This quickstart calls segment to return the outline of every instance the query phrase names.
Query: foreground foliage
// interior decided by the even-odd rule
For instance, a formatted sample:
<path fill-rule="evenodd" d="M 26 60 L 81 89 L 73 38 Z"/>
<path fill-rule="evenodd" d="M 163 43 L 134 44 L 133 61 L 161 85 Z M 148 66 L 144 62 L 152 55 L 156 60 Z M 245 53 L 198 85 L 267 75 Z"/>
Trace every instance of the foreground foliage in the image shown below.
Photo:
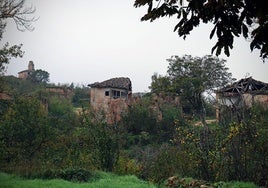
<path fill-rule="evenodd" d="M 179 36 L 185 38 L 193 29 L 198 27 L 201 23 L 205 24 L 210 23 L 214 26 L 210 33 L 210 40 L 215 34 L 218 41 L 212 49 L 212 54 L 216 49 L 216 55 L 220 55 L 222 50 L 228 57 L 230 54 L 229 50 L 233 48 L 234 37 L 238 37 L 242 36 L 245 38 L 251 38 L 250 49 L 260 49 L 260 56 L 264 59 L 268 57 L 267 39 L 266 35 L 268 27 L 267 20 L 268 10 L 266 5 L 265 7 L 265 1 L 243 0 L 224 0 L 220 1 L 214 0 L 207 1 L 203 0 L 192 0 L 188 1 L 182 0 L 168 0 L 164 1 L 152 0 L 135 0 L 134 7 L 146 6 L 148 5 L 147 13 L 142 17 L 141 21 L 146 21 L 148 20 L 153 21 L 158 18 L 176 16 L 178 22 L 173 31 L 177 31 Z"/>
<path fill-rule="evenodd" d="M 233 122 L 229 124 L 219 126 L 216 122 L 205 126 L 196 125 L 192 122 L 187 122 L 180 120 L 178 116 L 170 122 L 165 122 L 166 126 L 171 125 L 175 129 L 170 137 L 171 141 L 159 142 L 156 144 L 157 139 L 152 139 L 155 134 L 152 128 L 145 129 L 147 126 L 152 127 L 144 121 L 142 125 L 143 131 L 128 131 L 128 141 L 135 136 L 140 139 L 136 143 L 127 142 L 127 150 L 128 156 L 138 162 L 141 167 L 138 176 L 154 182 L 160 183 L 169 177 L 176 175 L 183 177 L 191 177 L 212 182 L 219 181 L 250 181 L 263 186 L 267 185 L 268 150 L 267 146 L 268 138 L 267 110 L 255 105 L 250 111 L 247 119 L 242 122 Z M 130 121 L 135 124 L 140 121 Z M 143 109 L 143 106 L 139 106 L 138 109 Z M 154 125 L 159 125 L 157 121 Z M 160 137 L 162 134 L 156 133 Z M 157 130 L 161 130 L 159 126 Z M 146 130 L 148 134 L 144 134 Z M 150 141 L 151 139 L 156 142 Z"/>

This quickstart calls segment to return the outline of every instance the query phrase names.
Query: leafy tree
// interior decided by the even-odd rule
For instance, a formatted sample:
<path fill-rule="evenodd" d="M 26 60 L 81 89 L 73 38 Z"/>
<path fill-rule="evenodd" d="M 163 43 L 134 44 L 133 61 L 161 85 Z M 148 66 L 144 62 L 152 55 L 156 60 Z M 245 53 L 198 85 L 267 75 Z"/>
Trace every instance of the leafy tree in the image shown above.
<path fill-rule="evenodd" d="M 127 147 L 132 145 L 136 145 L 138 144 L 140 146 L 148 144 L 152 140 L 149 138 L 155 137 L 156 139 L 157 132 L 157 128 L 156 124 L 157 120 L 156 116 L 151 112 L 150 107 L 151 103 L 149 98 L 143 98 L 142 100 L 137 103 L 132 105 L 124 115 L 121 122 L 126 129 L 127 131 Z"/>
<path fill-rule="evenodd" d="M 181 121 L 181 112 L 176 103 L 174 97 L 169 97 L 158 95 L 152 95 L 150 96 L 145 96 L 139 101 L 129 107 L 127 111 L 124 115 L 121 122 L 122 127 L 124 127 L 126 131 L 126 148 L 129 148 L 137 146 L 156 145 L 163 143 L 168 143 L 173 136 L 173 134 L 178 124 L 183 126 L 183 121 Z"/>
<path fill-rule="evenodd" d="M 242 35 L 245 38 L 251 38 L 252 40 L 250 46 L 251 50 L 256 49 L 254 48 L 260 49 L 260 55 L 264 60 L 268 55 L 268 37 L 266 36 L 268 31 L 268 9 L 265 1 L 257 0 L 208 0 L 210 1 L 202 0 L 191 0 L 187 1 L 181 0 L 167 0 L 163 1 L 159 0 L 135 0 L 134 6 L 137 7 L 148 5 L 148 11 L 141 19 L 143 22 L 148 20 L 153 21 L 158 18 L 166 16 L 177 16 L 178 22 L 173 31 L 177 31 L 179 36 L 185 39 L 195 27 L 199 26 L 200 23 L 212 23 L 214 26 L 210 34 L 210 40 L 216 33 L 218 40 L 212 50 L 212 54 L 216 49 L 216 55 L 219 55 L 223 48 L 225 54 L 229 57 L 229 49 L 233 49 L 233 42 L 234 36 L 238 37 Z"/>
<path fill-rule="evenodd" d="M 39 69 L 36 70 L 31 73 L 33 74 L 30 74 L 29 79 L 34 82 L 37 83 L 45 83 L 49 82 L 49 73 L 46 71 Z"/>
<path fill-rule="evenodd" d="M 36 153 L 40 151 L 42 145 L 46 140 L 49 133 L 49 129 L 47 123 L 47 114 L 44 106 L 40 102 L 40 101 L 33 98 L 16 98 L 12 105 L 10 105 L 8 109 L 1 119 L 0 128 L 0 141 L 2 153 L 0 156 L 1 158 L 1 163 L 16 162 L 17 160 L 21 162 L 24 161 L 31 161 Z"/>
<path fill-rule="evenodd" d="M 95 116 L 94 112 L 84 110 L 81 115 L 81 121 L 83 126 L 88 128 L 85 130 L 88 135 L 90 139 L 90 143 L 88 143 L 91 148 L 89 148 L 93 151 L 94 155 L 94 156 L 97 160 L 97 162 L 102 170 L 108 171 L 112 171 L 117 161 L 119 154 L 119 141 L 118 137 L 119 137 L 118 131 L 116 127 L 112 125 L 109 125 L 101 120 L 99 122 L 98 117 L 93 117 Z"/>
<path fill-rule="evenodd" d="M 157 74 L 157 73 L 153 73 L 155 74 L 151 77 L 152 81 L 151 86 L 149 86 L 149 89 L 151 89 L 151 92 L 154 93 L 158 94 L 163 93 L 161 94 L 166 93 L 170 93 L 171 82 L 170 81 L 168 77 L 162 76 Z"/>
<path fill-rule="evenodd" d="M 5 30 L 6 24 L 7 19 L 13 19 L 17 27 L 17 29 L 21 31 L 26 30 L 33 30 L 33 28 L 31 25 L 32 22 L 35 21 L 35 18 L 29 18 L 29 14 L 30 16 L 35 10 L 31 7 L 27 8 L 23 8 L 23 7 L 25 0 L 4 0 L 0 1 L 0 41 L 2 40 L 3 34 Z M 11 58 L 14 57 L 21 57 L 23 56 L 23 52 L 21 49 L 22 44 L 10 46 L 7 42 L 0 50 L 0 73 L 3 73 L 5 70 L 5 64 L 8 64 Z"/>
<path fill-rule="evenodd" d="M 171 84 L 169 88 L 171 92 L 181 96 L 181 101 L 187 101 L 197 115 L 200 115 L 200 118 L 205 125 L 205 109 L 204 102 L 202 94 L 206 91 L 211 91 L 217 87 L 221 87 L 225 85 L 231 81 L 231 73 L 228 72 L 228 68 L 224 66 L 226 61 L 209 55 L 202 57 L 193 57 L 189 55 L 186 55 L 182 57 L 174 56 L 167 60 L 169 63 L 166 79 L 168 79 Z M 161 90 L 156 83 L 157 79 L 154 79 L 151 85 L 152 90 Z"/>
<path fill-rule="evenodd" d="M 58 130 L 63 132 L 64 133 L 69 132 L 75 128 L 77 117 L 74 111 L 73 112 L 73 107 L 70 101 L 67 99 L 63 97 L 53 96 L 48 99 L 48 112 L 50 119 L 51 122 L 49 123 L 54 127 L 58 128 Z"/>
<path fill-rule="evenodd" d="M 5 64 L 9 64 L 10 59 L 13 57 L 17 58 L 18 57 L 22 57 L 23 55 L 23 51 L 21 50 L 22 44 L 18 45 L 9 46 L 9 43 L 6 43 L 2 48 L 1 50 L 0 48 L 0 75 L 4 73 L 5 71 Z M 0 37 L 0 42 L 1 40 L 1 35 Z"/>

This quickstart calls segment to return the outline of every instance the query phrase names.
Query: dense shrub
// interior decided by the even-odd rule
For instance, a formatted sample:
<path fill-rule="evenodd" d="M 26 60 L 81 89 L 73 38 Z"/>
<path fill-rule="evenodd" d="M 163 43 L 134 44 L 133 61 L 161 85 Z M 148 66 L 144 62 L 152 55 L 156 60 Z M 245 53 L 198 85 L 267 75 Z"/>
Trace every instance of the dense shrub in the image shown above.
<path fill-rule="evenodd" d="M 60 175 L 62 179 L 70 181 L 74 181 L 85 182 L 89 180 L 92 175 L 93 174 L 89 171 L 84 169 L 67 169 L 63 171 L 62 172 Z"/>
<path fill-rule="evenodd" d="M 119 157 L 113 171 L 117 174 L 122 175 L 139 175 L 139 174 L 141 171 L 141 165 L 134 159 L 129 158 L 126 154 L 122 154 L 122 152 L 119 156 Z"/>
<path fill-rule="evenodd" d="M 178 151 L 176 148 L 169 146 L 165 145 L 164 144 L 154 156 L 152 156 L 151 160 L 146 163 L 144 167 L 143 174 L 146 175 L 149 180 L 153 182 L 160 183 L 162 182 L 169 177 L 175 174 L 179 171 L 180 167 L 180 162 L 178 156 Z"/>
<path fill-rule="evenodd" d="M 141 147 L 148 145 L 160 145 L 168 142 L 172 139 L 175 129 L 179 125 L 184 125 L 181 113 L 181 109 L 177 106 L 174 98 L 169 98 L 166 96 L 148 96 L 143 98 L 139 101 L 130 106 L 128 110 L 124 115 L 122 119 L 121 124 L 126 130 L 126 142 L 125 149 L 131 148 L 133 145 L 137 145 Z"/>
<path fill-rule="evenodd" d="M 68 168 L 70 169 L 65 169 L 63 170 L 59 169 L 57 170 L 53 169 L 49 169 L 39 172 L 33 172 L 23 176 L 28 178 L 51 179 L 63 179 L 68 181 L 79 182 L 86 182 L 93 178 L 94 177 L 94 173 L 88 170 L 81 168 Z"/>
<path fill-rule="evenodd" d="M 180 148 L 180 152 L 179 156 L 184 153 L 185 155 L 185 159 L 181 158 L 180 164 L 183 165 L 186 170 L 182 171 L 177 170 L 177 174 L 188 177 L 193 177 L 198 179 L 202 179 L 210 181 L 251 181 L 259 185 L 265 186 L 268 184 L 267 175 L 267 166 L 268 150 L 267 146 L 268 138 L 267 125 L 268 127 L 267 114 L 264 109 L 261 110 L 255 107 L 251 109 L 250 117 L 248 117 L 241 122 L 234 122 L 224 127 L 220 127 L 211 129 L 210 127 L 195 127 L 197 126 L 179 127 L 177 130 L 177 134 L 173 140 L 175 145 Z M 182 174 L 181 172 L 187 172 Z"/>
<path fill-rule="evenodd" d="M 81 124 L 85 129 L 85 133 L 87 134 L 90 139 L 88 143 L 87 143 L 90 147 L 92 153 L 96 163 L 100 168 L 100 170 L 108 171 L 112 171 L 116 162 L 118 158 L 119 152 L 119 141 L 118 130 L 116 126 L 107 124 L 106 122 L 103 122 L 103 119 L 100 120 L 95 116 L 99 114 L 90 113 L 92 112 L 90 111 L 83 111 L 82 113 Z"/>
<path fill-rule="evenodd" d="M 1 167 L 5 166 L 6 164 L 23 162 L 26 163 L 34 159 L 35 155 L 39 153 L 44 143 L 50 138 L 51 130 L 47 122 L 47 113 L 44 106 L 41 102 L 34 98 L 28 97 L 18 97 L 13 100 L 8 108 L 0 120 L 0 146 L 1 150 L 0 159 Z"/>

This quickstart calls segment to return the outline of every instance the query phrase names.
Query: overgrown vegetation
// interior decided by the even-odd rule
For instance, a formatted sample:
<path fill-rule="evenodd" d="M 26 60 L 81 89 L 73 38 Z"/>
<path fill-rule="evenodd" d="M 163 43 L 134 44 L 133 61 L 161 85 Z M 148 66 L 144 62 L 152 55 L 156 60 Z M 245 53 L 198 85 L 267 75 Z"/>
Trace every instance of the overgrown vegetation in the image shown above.
<path fill-rule="evenodd" d="M 47 92 L 44 87 L 28 82 L 28 95 L 20 95 L 20 84 L 26 81 L 8 77 L 4 88 L 12 88 L 10 94 L 11 98 L 7 100 L 1 100 L 0 133 L 0 169 L 5 172 L 12 173 L 29 178 L 51 179 L 58 178 L 78 182 L 86 182 L 96 178 L 95 172 L 99 170 L 124 175 L 134 175 L 141 179 L 155 183 L 161 186 L 166 186 L 168 178 L 175 176 L 179 178 L 190 177 L 202 182 L 206 182 L 216 186 L 213 182 L 218 182 L 227 187 L 227 183 L 221 182 L 239 181 L 253 182 L 258 185 L 267 185 L 267 166 L 268 150 L 267 146 L 268 114 L 267 110 L 257 105 L 250 109 L 248 118 L 241 122 L 234 121 L 224 125 L 219 125 L 215 122 L 209 123 L 205 126 L 196 123 L 196 118 L 191 114 L 192 110 L 186 111 L 179 106 L 176 95 L 162 94 L 147 94 L 130 107 L 123 116 L 121 121 L 115 126 L 106 124 L 103 112 L 96 112 L 87 107 L 83 107 L 79 113 L 75 110 L 78 104 L 71 101 L 79 101 L 79 94 L 76 95 L 76 99 Z M 180 183 L 175 186 L 188 187 Z"/>
<path fill-rule="evenodd" d="M 249 181 L 261 186 L 268 186 L 268 110 L 259 106 L 255 105 L 245 113 L 242 119 L 226 118 L 222 125 L 205 123 L 207 112 L 213 117 L 213 106 L 204 99 L 204 92 L 222 86 L 230 81 L 231 75 L 225 65 L 225 61 L 211 56 L 206 56 L 202 58 L 187 56 L 180 58 L 176 56 L 169 58 L 168 76 L 160 76 L 156 74 L 152 77 L 151 93 L 140 99 L 123 114 L 122 120 L 115 125 L 106 124 L 104 112 L 91 110 L 88 104 L 88 91 L 87 87 L 62 86 L 48 85 L 49 73 L 42 70 L 37 70 L 26 80 L 21 80 L 11 76 L 7 77 L 2 76 L 11 58 L 20 57 L 25 53 L 21 49 L 22 45 L 10 46 L 7 42 L 0 50 L 0 93 L 6 96 L 0 102 L 0 170 L 21 176 L 10 175 L 0 172 L 0 185 L 6 187 L 155 187 L 136 178 L 138 177 L 161 186 L 176 187 L 257 187 L 252 183 L 237 182 L 231 183 L 226 183 L 222 181 Z M 239 24 L 234 24 L 235 35 L 240 35 L 242 27 L 244 36 L 247 39 L 248 31 L 247 27 L 251 27 L 255 18 L 260 25 L 255 31 L 251 48 L 261 48 L 261 55 L 265 60 L 267 52 L 262 44 L 263 40 L 257 40 L 256 36 L 265 36 L 265 29 L 259 30 L 265 22 L 262 16 L 266 14 L 261 3 L 254 3 L 256 10 L 250 6 L 253 2 L 249 1 L 245 3 L 238 3 L 223 4 L 218 6 L 224 10 L 234 6 L 235 23 L 239 17 Z M 192 10 L 199 13 L 204 7 L 196 1 L 178 9 L 176 1 L 164 1 L 153 8 L 153 0 L 141 1 L 136 0 L 135 6 L 149 5 L 148 14 L 144 16 L 142 20 L 153 20 L 161 16 L 179 14 L 183 18 L 176 29 L 187 29 L 179 35 L 185 36 L 200 22 L 195 20 L 211 21 L 211 18 L 195 17 L 187 21 L 188 15 Z M 33 30 L 31 23 L 36 20 L 30 15 L 35 11 L 32 7 L 23 9 L 24 0 L 4 0 L 0 5 L 0 42 L 5 31 L 6 21 L 9 17 L 14 20 L 19 30 Z M 214 34 L 215 28 L 219 39 L 229 38 L 225 42 L 219 41 L 212 50 L 218 55 L 223 47 L 227 56 L 232 45 L 232 30 L 226 30 L 226 25 L 231 25 L 224 14 L 221 22 L 216 22 L 216 27 L 212 30 L 211 38 Z M 222 11 L 212 11 L 210 16 L 220 18 L 217 14 Z M 98 171 L 106 171 L 128 176 L 119 177 L 113 174 Z M 217 10 L 212 6 L 206 6 L 210 10 Z M 39 178 L 45 180 L 28 180 L 32 178 Z M 208 14 L 202 10 L 200 15 Z M 241 15 L 237 16 L 241 12 L 237 9 L 243 10 Z M 210 1 L 208 5 L 216 2 Z M 246 18 L 247 25 L 244 24 Z M 54 180 L 59 178 L 64 180 Z"/>

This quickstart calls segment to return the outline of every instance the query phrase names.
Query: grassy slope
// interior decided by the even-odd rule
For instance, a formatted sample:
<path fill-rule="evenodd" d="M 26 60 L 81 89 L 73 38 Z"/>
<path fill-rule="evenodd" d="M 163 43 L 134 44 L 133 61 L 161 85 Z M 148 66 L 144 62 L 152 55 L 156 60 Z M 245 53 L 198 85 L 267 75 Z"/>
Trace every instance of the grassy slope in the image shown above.
<path fill-rule="evenodd" d="M 62 180 L 42 180 L 38 179 L 32 180 L 27 180 L 16 176 L 3 173 L 0 173 L 0 188 L 37 188 L 35 187 L 44 188 L 48 188 L 46 187 L 55 188 L 109 188 L 123 188 L 127 187 L 132 188 L 151 188 L 156 187 L 140 180 L 137 177 L 133 176 L 118 176 L 110 174 L 106 174 L 101 177 L 101 179 L 88 183 L 75 183 Z"/>
<path fill-rule="evenodd" d="M 134 176 L 119 176 L 112 174 L 108 173 L 100 172 L 100 179 L 91 182 L 85 183 L 75 183 L 63 180 L 58 179 L 50 180 L 43 180 L 37 179 L 31 180 L 22 178 L 17 176 L 4 173 L 0 173 L 0 188 L 37 188 L 35 187 L 42 188 L 48 188 L 46 187 L 53 188 L 127 188 L 155 188 L 155 186 L 146 182 L 140 180 Z M 257 186 L 252 183 L 242 182 L 231 182 L 223 183 L 225 182 L 214 183 L 214 187 L 229 188 L 257 188 Z"/>

